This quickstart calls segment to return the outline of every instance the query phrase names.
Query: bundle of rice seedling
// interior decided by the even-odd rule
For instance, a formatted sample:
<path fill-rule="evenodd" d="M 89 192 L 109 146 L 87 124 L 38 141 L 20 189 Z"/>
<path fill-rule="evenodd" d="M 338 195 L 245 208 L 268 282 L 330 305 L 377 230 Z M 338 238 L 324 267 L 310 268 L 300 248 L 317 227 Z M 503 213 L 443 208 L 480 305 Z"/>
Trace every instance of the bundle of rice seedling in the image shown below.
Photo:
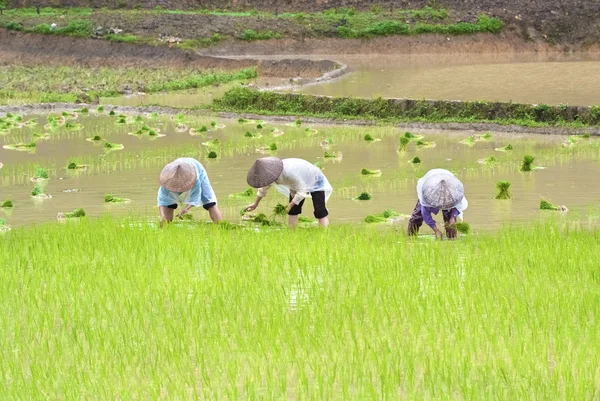
<path fill-rule="evenodd" d="M 395 211 L 391 209 L 386 209 L 381 213 L 374 215 L 370 215 L 366 217 L 365 217 L 364 221 L 368 223 L 378 223 L 387 222 L 390 218 L 400 216 L 400 214 Z"/>
<path fill-rule="evenodd" d="M 327 159 L 338 158 L 339 156 L 339 152 L 326 152 L 328 151 L 324 152 L 324 158 Z"/>
<path fill-rule="evenodd" d="M 464 144 L 468 146 L 474 146 L 476 141 L 476 140 L 475 136 L 471 136 L 465 139 L 460 141 L 460 143 Z"/>
<path fill-rule="evenodd" d="M 13 203 L 12 200 L 9 199 L 4 201 L 0 204 L 0 208 L 11 208 L 13 207 Z"/>
<path fill-rule="evenodd" d="M 4 145 L 3 148 L 9 150 L 23 151 L 27 151 L 31 152 L 35 150 L 37 146 L 35 142 L 30 142 L 32 143 L 19 143 L 7 145 Z"/>
<path fill-rule="evenodd" d="M 415 145 L 420 148 L 432 148 L 436 146 L 437 145 L 433 142 L 427 142 L 420 139 L 415 142 Z"/>
<path fill-rule="evenodd" d="M 107 141 L 104 144 L 104 148 L 108 150 L 114 150 L 123 149 L 123 145 L 121 144 L 117 144 Z"/>
<path fill-rule="evenodd" d="M 470 232 L 470 226 L 468 223 L 462 222 L 460 223 L 456 223 L 455 226 L 456 230 L 460 233 L 465 234 L 469 234 Z"/>
<path fill-rule="evenodd" d="M 414 157 L 413 159 L 408 162 L 414 164 L 419 164 L 421 163 L 421 159 L 418 157 Z"/>
<path fill-rule="evenodd" d="M 495 198 L 496 199 L 509 199 L 513 198 L 509 190 L 511 183 L 508 181 L 500 181 L 496 183 L 496 186 L 499 192 Z"/>
<path fill-rule="evenodd" d="M 259 129 L 263 129 L 263 125 L 261 124 L 257 124 L 256 128 Z"/>
<path fill-rule="evenodd" d="M 314 163 L 315 166 L 322 170 L 324 166 L 323 167 L 323 163 L 319 161 L 318 161 Z"/>
<path fill-rule="evenodd" d="M 520 171 L 526 172 L 532 170 L 532 165 L 535 159 L 533 156 L 529 155 L 525 155 L 523 159 L 523 161 Z"/>
<path fill-rule="evenodd" d="M 127 198 L 116 197 L 110 194 L 106 194 L 104 199 L 105 203 L 115 203 L 128 202 L 131 200 Z"/>
<path fill-rule="evenodd" d="M 505 152 L 512 151 L 513 149 L 512 145 L 510 144 L 503 147 L 494 149 L 497 151 Z"/>
<path fill-rule="evenodd" d="M 216 152 L 215 151 L 211 151 L 209 152 L 207 157 L 210 159 L 216 159 L 218 156 Z"/>
<path fill-rule="evenodd" d="M 275 216 L 285 216 L 287 212 L 286 210 L 286 206 L 281 204 L 278 204 L 274 207 L 273 212 Z"/>
<path fill-rule="evenodd" d="M 400 138 L 400 145 L 398 150 L 401 151 L 405 151 L 407 146 L 410 142 L 410 139 L 403 136 L 403 137 Z"/>
<path fill-rule="evenodd" d="M 489 156 L 489 157 L 482 159 L 481 159 L 477 161 L 481 164 L 493 164 L 497 162 L 497 159 L 494 157 L 496 156 Z"/>
<path fill-rule="evenodd" d="M 246 137 L 252 138 L 256 137 L 256 135 L 249 131 L 245 131 L 247 132 L 243 135 Z"/>
<path fill-rule="evenodd" d="M 364 137 L 364 140 L 369 142 L 374 141 L 374 139 L 370 134 L 366 134 Z"/>
<path fill-rule="evenodd" d="M 38 165 L 36 168 L 34 175 L 35 180 L 36 179 L 40 179 L 47 180 L 49 177 L 47 169 L 44 168 Z"/>
<path fill-rule="evenodd" d="M 251 197 L 254 195 L 254 191 L 253 188 L 249 187 L 248 189 L 242 192 L 231 194 L 229 196 L 230 198 L 247 197 Z"/>
<path fill-rule="evenodd" d="M 372 195 L 367 192 L 362 192 L 360 195 L 352 199 L 357 200 L 370 200 L 372 199 Z"/>
<path fill-rule="evenodd" d="M 216 138 L 209 141 L 203 142 L 202 145 L 209 147 L 215 147 L 219 146 L 220 143 L 218 138 Z"/>
<path fill-rule="evenodd" d="M 74 212 L 70 212 L 64 213 L 64 214 L 66 218 L 77 218 L 84 217 L 86 214 L 83 208 L 78 208 L 73 211 Z"/>
<path fill-rule="evenodd" d="M 213 128 L 217 126 L 217 122 L 213 120 L 212 122 L 211 120 L 211 127 L 213 127 Z"/>
<path fill-rule="evenodd" d="M 99 113 L 103 113 L 104 112 L 104 108 L 103 106 L 99 106 L 96 111 Z"/>
<path fill-rule="evenodd" d="M 276 151 L 278 148 L 276 143 L 272 143 L 269 145 L 269 149 L 272 151 Z"/>
<path fill-rule="evenodd" d="M 553 204 L 550 202 L 543 199 L 540 202 L 540 209 L 543 210 L 549 210 L 556 211 L 561 210 L 561 207 L 558 206 Z"/>
<path fill-rule="evenodd" d="M 361 170 L 361 174 L 364 175 L 376 175 L 378 176 L 382 174 L 381 170 L 375 170 L 364 168 Z"/>
<path fill-rule="evenodd" d="M 486 140 L 490 140 L 492 138 L 492 134 L 489 132 L 487 132 L 483 134 L 482 138 Z"/>
<path fill-rule="evenodd" d="M 87 168 L 87 165 L 79 164 L 75 162 L 69 162 L 66 169 L 71 170 L 83 169 Z"/>
<path fill-rule="evenodd" d="M 35 197 L 36 196 L 43 195 L 43 187 L 39 185 L 35 185 L 35 186 L 32 192 L 31 191 L 31 195 Z"/>
<path fill-rule="evenodd" d="M 98 135 L 96 135 L 90 138 L 88 138 L 88 141 L 93 142 L 97 142 L 102 141 L 102 137 Z"/>
<path fill-rule="evenodd" d="M 109 116 L 115 116 L 116 114 L 114 110 L 112 110 L 109 112 Z"/>

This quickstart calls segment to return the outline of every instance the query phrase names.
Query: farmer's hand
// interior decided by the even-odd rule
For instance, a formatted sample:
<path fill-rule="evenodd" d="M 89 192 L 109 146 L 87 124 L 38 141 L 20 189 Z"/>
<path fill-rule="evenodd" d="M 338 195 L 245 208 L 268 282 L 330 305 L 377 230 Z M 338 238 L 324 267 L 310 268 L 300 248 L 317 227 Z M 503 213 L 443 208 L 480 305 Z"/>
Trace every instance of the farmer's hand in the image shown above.
<path fill-rule="evenodd" d="M 249 212 L 254 211 L 257 207 L 258 205 L 255 203 L 248 205 L 244 210 L 244 212 Z"/>
<path fill-rule="evenodd" d="M 288 212 L 296 205 L 292 202 L 290 202 L 286 208 L 286 212 L 290 213 Z"/>
<path fill-rule="evenodd" d="M 178 213 L 177 217 L 181 219 L 183 215 L 187 214 L 189 211 L 191 207 L 189 205 L 185 207 Z"/>
<path fill-rule="evenodd" d="M 442 232 L 436 227 L 433 229 L 437 239 L 442 240 L 443 236 Z"/>
<path fill-rule="evenodd" d="M 456 224 L 456 220 L 454 216 L 452 216 L 449 220 L 449 224 L 450 226 L 454 226 Z"/>

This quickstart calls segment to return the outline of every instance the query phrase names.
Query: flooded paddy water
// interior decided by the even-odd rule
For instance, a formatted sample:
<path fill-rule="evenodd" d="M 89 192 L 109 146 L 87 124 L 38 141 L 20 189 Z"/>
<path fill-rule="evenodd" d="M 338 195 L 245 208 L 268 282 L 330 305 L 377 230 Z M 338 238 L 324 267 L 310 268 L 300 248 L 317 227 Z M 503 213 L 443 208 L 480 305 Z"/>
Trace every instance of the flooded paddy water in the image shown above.
<path fill-rule="evenodd" d="M 264 122 L 261 130 L 255 122 L 240 123 L 236 120 L 221 120 L 213 117 L 130 115 L 122 125 L 116 124 L 118 116 L 108 116 L 108 107 L 104 113 L 79 114 L 73 122 L 82 125 L 82 129 L 45 129 L 49 116 L 25 116 L 24 121 L 34 120 L 38 125 L 31 127 L 13 128 L 0 137 L 1 146 L 35 141 L 36 145 L 32 152 L 0 149 L 0 201 L 12 199 L 14 209 L 0 209 L 0 214 L 11 227 L 55 220 L 58 213 L 84 208 L 88 215 L 157 215 L 156 200 L 158 174 L 166 163 L 181 155 L 195 157 L 205 166 L 227 221 L 240 222 L 240 209 L 254 199 L 228 196 L 246 190 L 246 173 L 254 159 L 267 155 L 303 158 L 312 162 L 320 162 L 334 189 L 329 205 L 332 222 L 362 222 L 367 215 L 379 213 L 386 209 L 393 209 L 402 214 L 410 214 L 416 202 L 415 182 L 431 168 L 451 169 L 464 183 L 470 204 L 464 218 L 475 231 L 490 230 L 511 222 L 522 222 L 556 217 L 595 227 L 600 221 L 600 188 L 593 179 L 600 173 L 600 142 L 595 138 L 577 138 L 569 148 L 563 147 L 566 137 L 493 133 L 490 139 L 477 141 L 472 147 L 460 142 L 475 133 L 462 131 L 448 132 L 431 130 L 411 131 L 415 135 L 422 135 L 424 141 L 436 143 L 434 148 L 418 147 L 413 139 L 405 151 L 398 152 L 399 140 L 406 130 L 390 127 L 372 127 L 300 125 Z M 36 165 L 48 168 L 50 177 L 43 191 L 53 197 L 41 200 L 31 196 Z M 507 201 L 494 200 L 496 181 L 509 180 L 514 199 Z M 277 203 L 285 203 L 285 198 L 273 190 L 258 209 L 268 215 Z M 538 210 L 542 198 L 571 209 L 567 214 Z M 534 164 L 547 168 L 525 173 L 518 171 L 525 154 L 536 156 Z M 103 201 L 106 194 L 132 199 L 130 203 L 108 204 Z M 145 125 L 157 131 L 157 137 L 130 135 Z M 382 170 L 378 177 L 360 175 L 363 168 Z M 104 140 L 125 146 L 122 150 L 105 150 Z M 352 200 L 362 192 L 371 193 L 372 201 Z M 323 159 L 325 152 L 341 152 L 341 159 Z M 193 213 L 196 219 L 207 220 L 209 215 L 197 208 Z M 480 160 L 494 155 L 496 162 L 490 165 L 480 164 Z M 66 167 L 71 162 L 88 167 L 71 171 Z M 204 124 L 209 132 L 190 135 L 190 127 L 200 131 Z M 494 149 L 512 144 L 513 152 L 499 152 Z M 303 214 L 312 218 L 312 207 L 308 201 Z M 275 127 L 285 133 L 275 137 L 271 132 Z M 416 166 L 408 162 L 418 156 L 422 162 Z M 367 133 L 377 140 L 369 143 L 363 139 Z M 98 135 L 103 139 L 97 143 L 86 140 Z M 220 129 L 211 127 L 212 120 L 225 126 Z M 217 159 L 208 159 L 210 149 L 217 153 Z M 216 145 L 203 145 L 215 139 L 220 142 Z M 274 142 L 277 151 L 266 150 Z M 404 229 L 405 222 L 399 221 L 398 225 Z M 248 131 L 256 137 L 244 136 Z"/>

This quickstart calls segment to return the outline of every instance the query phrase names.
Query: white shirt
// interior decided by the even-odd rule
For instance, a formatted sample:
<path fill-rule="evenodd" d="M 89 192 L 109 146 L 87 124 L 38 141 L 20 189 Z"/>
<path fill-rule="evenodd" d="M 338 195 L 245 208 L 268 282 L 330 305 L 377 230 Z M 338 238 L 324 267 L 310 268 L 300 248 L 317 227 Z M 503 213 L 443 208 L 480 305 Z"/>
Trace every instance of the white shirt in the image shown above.
<path fill-rule="evenodd" d="M 305 160 L 296 158 L 290 158 L 286 159 L 282 159 L 283 165 L 283 170 L 281 174 L 274 183 L 258 190 L 257 196 L 264 198 L 272 185 L 276 187 L 279 192 L 287 196 L 293 196 L 292 202 L 297 205 L 307 197 L 311 197 L 312 192 L 324 191 L 326 196 L 327 201 L 333 190 L 330 184 L 325 176 L 318 167 Z"/>

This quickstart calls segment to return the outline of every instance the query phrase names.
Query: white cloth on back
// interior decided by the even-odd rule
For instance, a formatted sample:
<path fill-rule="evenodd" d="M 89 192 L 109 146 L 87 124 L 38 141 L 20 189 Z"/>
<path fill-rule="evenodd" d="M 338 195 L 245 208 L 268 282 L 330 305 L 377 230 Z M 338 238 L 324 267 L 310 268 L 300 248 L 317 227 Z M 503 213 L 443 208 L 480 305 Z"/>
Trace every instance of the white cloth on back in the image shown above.
<path fill-rule="evenodd" d="M 310 192 L 325 191 L 325 201 L 328 200 L 333 190 L 328 180 L 318 167 L 305 160 L 296 158 L 290 158 L 286 159 L 282 159 L 283 165 L 283 170 L 279 178 L 271 185 L 258 189 L 257 195 L 262 198 L 265 197 L 267 192 L 273 184 L 279 192 L 288 197 L 293 196 L 292 202 L 297 205 L 307 197 L 311 197 Z"/>

